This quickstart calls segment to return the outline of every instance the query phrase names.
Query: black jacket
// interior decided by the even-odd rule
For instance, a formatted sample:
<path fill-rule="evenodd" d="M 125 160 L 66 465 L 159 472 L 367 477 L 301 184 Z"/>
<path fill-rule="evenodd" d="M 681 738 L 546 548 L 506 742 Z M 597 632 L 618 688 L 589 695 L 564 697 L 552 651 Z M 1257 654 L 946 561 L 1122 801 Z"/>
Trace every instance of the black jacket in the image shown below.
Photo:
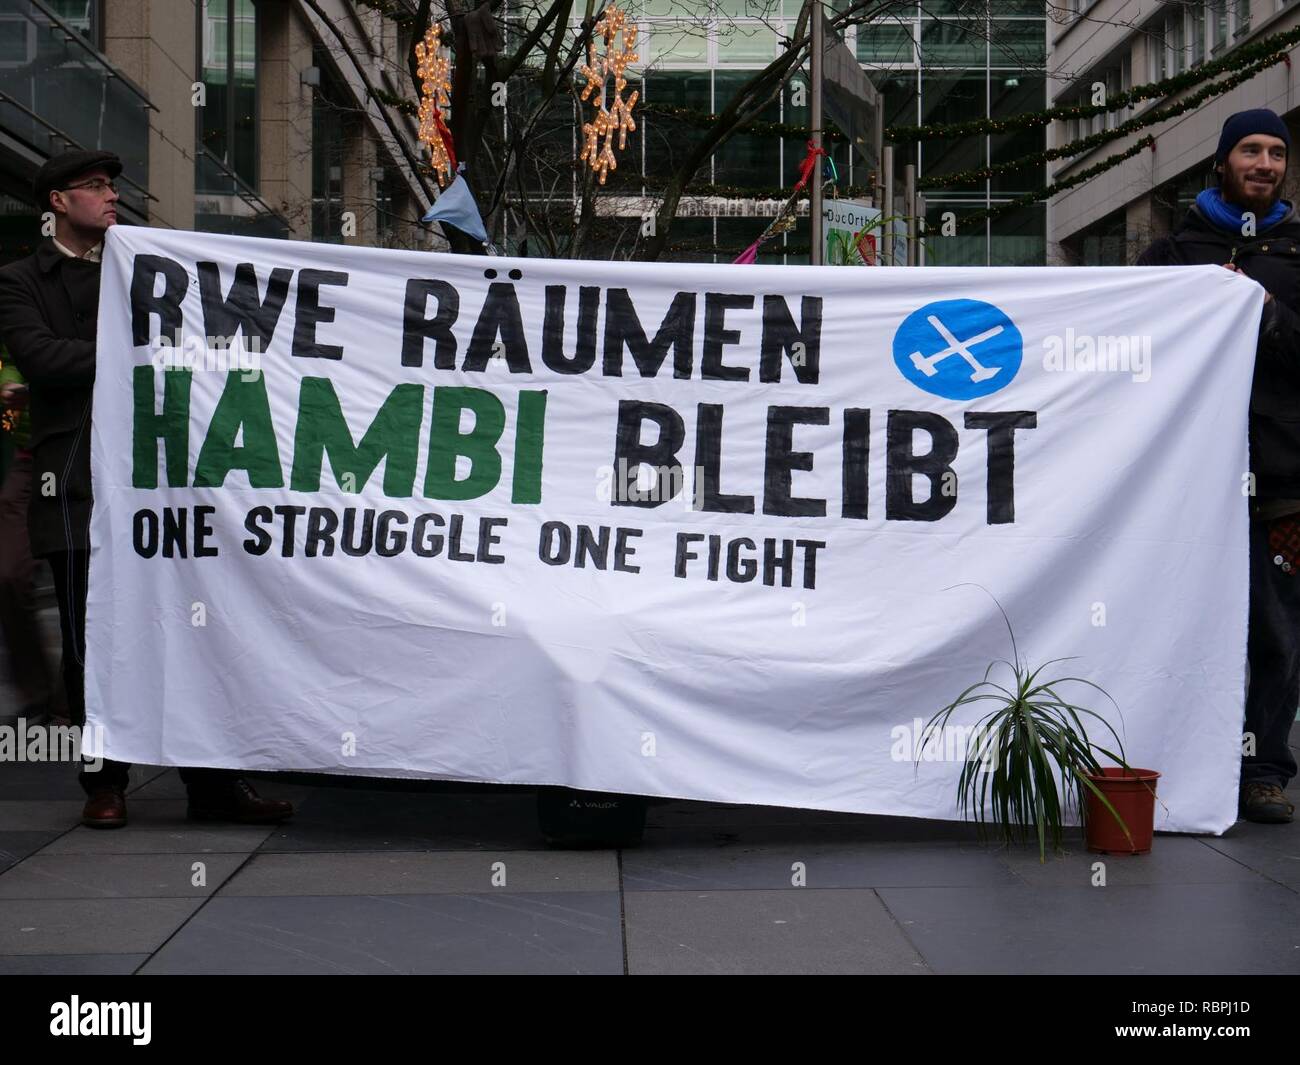
<path fill-rule="evenodd" d="M 1176 234 L 1153 242 L 1140 256 L 1136 265 L 1221 265 L 1232 262 L 1275 297 L 1265 305 L 1258 338 L 1251 402 L 1250 433 L 1251 468 L 1256 478 L 1255 493 L 1260 500 L 1300 498 L 1300 215 L 1293 206 L 1283 220 L 1252 239 L 1225 232 L 1210 223 L 1194 204 Z"/>
<path fill-rule="evenodd" d="M 91 397 L 95 371 L 97 312 L 101 270 L 99 264 L 66 257 L 47 238 L 26 258 L 0 269 L 0 336 L 29 385 L 31 401 L 31 445 L 34 455 L 34 478 L 28 516 L 33 555 L 42 556 L 62 550 L 88 550 L 91 501 L 90 458 Z"/>

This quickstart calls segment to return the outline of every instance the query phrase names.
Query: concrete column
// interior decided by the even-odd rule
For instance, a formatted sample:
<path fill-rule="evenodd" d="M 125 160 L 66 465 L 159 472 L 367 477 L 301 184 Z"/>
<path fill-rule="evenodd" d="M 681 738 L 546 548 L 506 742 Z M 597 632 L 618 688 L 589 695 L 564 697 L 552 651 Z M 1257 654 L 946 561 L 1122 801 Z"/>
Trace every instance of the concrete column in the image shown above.
<path fill-rule="evenodd" d="M 178 5 L 167 0 L 138 0 L 103 5 L 105 24 L 105 55 L 144 90 L 158 110 L 150 111 L 149 168 L 149 192 L 158 199 L 149 203 L 149 224 L 168 228 L 193 229 L 194 217 L 196 111 L 193 96 L 195 77 L 197 20 L 192 5 Z"/>
<path fill-rule="evenodd" d="M 345 123 L 342 184 L 343 208 L 345 220 L 350 212 L 354 215 L 355 232 L 345 232 L 344 243 L 373 247 L 377 238 L 376 215 L 376 184 L 374 177 L 377 161 L 376 142 L 369 125 L 358 117 Z"/>
<path fill-rule="evenodd" d="M 1300 111 L 1293 111 L 1282 116 L 1290 134 L 1292 148 L 1288 153 L 1288 165 L 1283 184 L 1282 198 L 1293 203 L 1300 201 Z"/>
<path fill-rule="evenodd" d="M 1167 213 L 1158 206 L 1152 193 L 1148 193 L 1127 204 L 1125 210 L 1126 259 L 1131 265 L 1146 247 L 1154 241 L 1169 234 Z"/>
<path fill-rule="evenodd" d="M 259 30 L 259 195 L 288 220 L 291 239 L 312 239 L 312 88 L 302 83 L 302 72 L 313 65 L 312 35 L 292 4 L 284 3 L 263 3 L 258 6 Z"/>

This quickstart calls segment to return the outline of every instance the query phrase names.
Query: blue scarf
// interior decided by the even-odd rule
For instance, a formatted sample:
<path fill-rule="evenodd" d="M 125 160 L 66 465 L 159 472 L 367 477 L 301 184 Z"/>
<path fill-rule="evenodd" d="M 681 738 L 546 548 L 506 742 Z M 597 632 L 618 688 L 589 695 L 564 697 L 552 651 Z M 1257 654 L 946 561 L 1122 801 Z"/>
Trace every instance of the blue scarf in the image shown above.
<path fill-rule="evenodd" d="M 1199 193 L 1195 202 L 1207 220 L 1219 228 L 1240 236 L 1243 231 L 1243 210 L 1235 205 L 1224 202 L 1219 189 L 1206 189 Z M 1291 209 L 1291 204 L 1287 201 L 1279 199 L 1265 217 L 1256 221 L 1256 232 L 1261 233 L 1281 221 Z"/>

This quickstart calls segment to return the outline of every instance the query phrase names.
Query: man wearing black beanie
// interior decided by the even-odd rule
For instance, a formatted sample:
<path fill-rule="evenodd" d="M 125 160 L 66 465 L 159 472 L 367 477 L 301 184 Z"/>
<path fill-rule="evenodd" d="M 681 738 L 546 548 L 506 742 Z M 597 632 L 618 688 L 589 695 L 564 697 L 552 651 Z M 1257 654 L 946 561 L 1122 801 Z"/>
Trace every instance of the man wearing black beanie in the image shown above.
<path fill-rule="evenodd" d="M 1281 195 L 1291 138 L 1283 119 L 1263 107 L 1234 114 L 1224 124 L 1213 164 L 1220 186 L 1202 191 L 1177 232 L 1148 246 L 1136 265 L 1222 265 L 1259 283 L 1267 291 L 1258 340 L 1250 412 L 1251 506 L 1248 674 L 1239 813 L 1258 823 L 1290 823 L 1295 809 L 1283 791 L 1298 769 L 1287 742 L 1300 697 L 1300 215 Z"/>

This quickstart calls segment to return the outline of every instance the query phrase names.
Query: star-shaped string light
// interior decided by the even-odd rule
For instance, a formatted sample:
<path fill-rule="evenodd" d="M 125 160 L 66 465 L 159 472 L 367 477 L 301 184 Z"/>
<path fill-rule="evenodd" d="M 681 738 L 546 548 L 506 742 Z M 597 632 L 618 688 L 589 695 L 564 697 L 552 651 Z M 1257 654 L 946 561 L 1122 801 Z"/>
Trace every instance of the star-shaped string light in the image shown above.
<path fill-rule="evenodd" d="M 617 133 L 619 151 L 625 150 L 627 132 L 637 130 L 631 113 L 640 93 L 635 91 L 625 100 L 622 95 L 628 86 L 623 72 L 627 66 L 640 60 L 635 50 L 637 26 L 628 24 L 626 14 L 614 4 L 604 9 L 595 27 L 588 48 L 588 61 L 579 71 L 588 80 L 579 98 L 584 102 L 591 98 L 595 109 L 592 121 L 583 123 L 584 146 L 579 158 L 598 174 L 601 185 L 605 184 L 608 171 L 618 167 L 612 144 Z M 606 106 L 606 86 L 611 74 L 613 79 L 613 100 Z M 598 60 L 596 52 L 597 38 L 603 41 L 604 53 Z"/>
<path fill-rule="evenodd" d="M 417 72 L 422 82 L 422 92 L 418 115 L 420 124 L 418 138 L 430 151 L 432 167 L 440 187 L 444 187 L 451 179 L 455 168 L 454 151 L 451 147 L 450 133 L 443 118 L 442 109 L 449 107 L 451 88 L 450 76 L 451 66 L 450 59 L 441 44 L 441 25 L 433 24 L 428 28 L 423 41 L 416 44 Z"/>

